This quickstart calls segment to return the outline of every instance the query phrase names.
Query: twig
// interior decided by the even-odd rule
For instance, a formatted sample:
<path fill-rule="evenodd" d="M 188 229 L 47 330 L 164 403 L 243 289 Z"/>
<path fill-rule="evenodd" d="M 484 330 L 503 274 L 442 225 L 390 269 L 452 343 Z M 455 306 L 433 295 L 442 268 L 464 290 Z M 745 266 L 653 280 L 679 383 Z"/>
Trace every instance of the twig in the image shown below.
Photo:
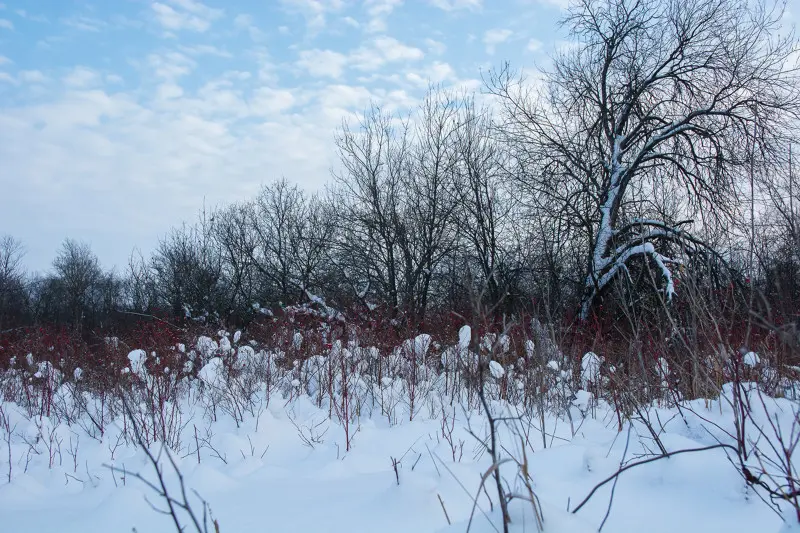
<path fill-rule="evenodd" d="M 583 500 L 571 513 L 575 514 L 588 502 L 598 489 L 615 479 L 627 470 L 639 466 L 662 459 L 685 453 L 700 452 L 723 448 L 729 449 L 736 451 L 734 446 L 726 444 L 718 444 L 700 448 L 685 449 L 667 453 L 666 455 L 660 455 L 629 464 L 621 468 L 616 472 L 595 486 Z"/>

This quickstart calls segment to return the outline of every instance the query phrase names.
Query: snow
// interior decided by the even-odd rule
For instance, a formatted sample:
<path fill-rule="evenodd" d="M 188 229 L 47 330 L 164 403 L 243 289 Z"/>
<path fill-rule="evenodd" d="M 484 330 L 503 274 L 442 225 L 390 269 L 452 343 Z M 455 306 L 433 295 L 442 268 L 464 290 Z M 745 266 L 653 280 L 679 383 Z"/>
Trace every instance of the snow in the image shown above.
<path fill-rule="evenodd" d="M 471 341 L 471 329 L 469 325 L 465 325 L 460 328 L 459 333 L 459 340 L 458 345 L 463 351 L 469 348 Z"/>
<path fill-rule="evenodd" d="M 230 340 L 226 337 L 222 337 L 220 340 L 219 344 L 219 348 L 223 353 L 227 353 L 231 351 L 232 347 Z"/>
<path fill-rule="evenodd" d="M 746 367 L 753 368 L 757 366 L 760 362 L 760 358 L 758 354 L 754 352 L 750 351 L 743 356 L 743 363 Z"/>
<path fill-rule="evenodd" d="M 218 357 L 210 359 L 206 365 L 202 367 L 197 376 L 204 382 L 210 386 L 215 387 L 220 387 L 224 380 L 223 371 L 224 371 L 222 359 Z"/>
<path fill-rule="evenodd" d="M 447 399 L 453 376 L 437 375 L 425 366 L 417 367 L 416 403 L 411 401 L 409 383 L 392 365 L 401 358 L 403 344 L 421 358 L 431 347 L 430 338 L 420 336 L 400 344 L 394 352 L 380 359 L 375 348 L 335 343 L 330 352 L 281 369 L 273 362 L 279 355 L 246 345 L 236 349 L 236 372 L 265 372 L 275 381 L 256 383 L 248 394 L 250 407 L 239 410 L 226 394 L 248 381 L 224 382 L 231 378 L 216 351 L 220 345 L 210 338 L 198 343 L 197 350 L 211 356 L 199 371 L 199 379 L 176 402 L 177 428 L 171 438 L 175 459 L 192 496 L 195 491 L 207 501 L 223 532 L 278 531 L 321 531 L 333 533 L 361 531 L 442 533 L 466 531 L 481 478 L 492 462 L 474 435 L 484 436 L 487 422 L 482 405 L 474 398 Z M 129 423 L 118 412 L 101 435 L 85 423 L 67 424 L 52 417 L 29 414 L 21 404 L 2 402 L 0 414 L 0 514 L 3 532 L 174 532 L 170 518 L 152 510 L 163 502 L 133 474 L 156 480 L 143 450 L 124 436 Z M 493 414 L 518 420 L 499 427 L 503 458 L 521 460 L 523 444 L 529 473 L 544 514 L 544 533 L 587 533 L 597 531 L 608 510 L 611 485 L 604 486 L 577 514 L 570 513 L 596 485 L 616 471 L 622 462 L 650 456 L 653 441 L 643 423 L 626 421 L 618 428 L 615 408 L 596 395 L 603 357 L 590 351 L 581 358 L 580 389 L 569 395 L 563 412 L 529 412 L 513 401 L 500 400 L 499 387 L 507 381 L 510 392 L 519 389 L 526 376 L 495 361 L 489 361 L 490 378 L 485 387 Z M 625 533 L 723 532 L 730 533 L 789 533 L 778 516 L 745 483 L 722 449 L 658 460 L 626 471 L 614 487 L 613 505 L 602 531 Z M 725 399 L 686 401 L 681 410 L 653 404 L 650 418 L 659 421 L 659 437 L 668 451 L 709 446 L 733 432 L 731 403 Z M 489 485 L 480 498 L 471 531 L 481 533 L 503 530 L 495 493 Z M 510 503 L 511 532 L 536 531 L 531 506 L 518 498 Z M 795 402 L 783 398 L 764 402 L 765 414 L 785 428 L 792 424 Z M 368 375 L 338 373 L 343 361 L 357 369 L 360 356 L 370 365 L 385 358 L 387 374 L 371 383 Z M 514 494 L 524 492 L 515 462 L 503 464 L 500 471 Z M 550 360 L 545 367 L 560 380 L 570 380 L 569 363 Z M 462 328 L 458 340 L 443 350 L 453 354 L 468 350 L 469 328 Z M 128 356 L 132 373 L 141 373 L 147 353 L 135 349 Z M 167 486 L 178 489 L 177 476 L 161 456 Z M 347 387 L 352 411 L 343 412 L 341 387 Z M 654 362 L 664 377 L 670 373 L 665 361 Z M 91 409 L 99 406 L 87 391 L 82 396 Z M 70 390 L 58 390 L 58 400 L 70 401 Z M 319 399 L 333 389 L 333 403 Z M 149 450 L 158 454 L 159 442 L 149 442 Z M 4 433 L 3 416 L 13 430 Z"/>
<path fill-rule="evenodd" d="M 274 398 L 259 416 L 236 428 L 222 420 L 210 425 L 212 449 L 201 448 L 199 465 L 195 453 L 176 458 L 188 485 L 208 501 L 222 531 L 299 531 L 464 532 L 473 500 L 459 485 L 476 492 L 478 480 L 489 464 L 485 454 L 474 461 L 469 453 L 455 463 L 449 456 L 448 445 L 434 436 L 441 431 L 439 419 L 421 420 L 390 426 L 378 420 L 363 420 L 351 452 L 344 454 L 340 428 L 335 426 L 312 448 L 302 445 L 296 425 L 308 434 L 312 425 L 328 417 L 306 397 L 297 398 L 292 404 L 292 422 L 281 398 Z M 82 436 L 77 469 L 67 455 L 52 469 L 47 468 L 46 457 L 36 457 L 26 473 L 17 465 L 11 483 L 0 484 L 0 509 L 5 531 L 17 533 L 56 531 L 60 533 L 152 531 L 172 531 L 169 518 L 152 511 L 146 499 L 158 503 L 141 482 L 129 475 L 125 481 L 102 465 L 109 464 L 155 479 L 142 451 L 127 446 L 117 449 L 113 460 L 110 451 L 120 432 L 115 429 L 106 434 L 101 442 Z M 615 490 L 614 506 L 604 530 L 622 533 L 650 532 L 672 533 L 676 531 L 783 532 L 781 522 L 767 507 L 747 493 L 722 452 L 702 454 L 687 454 L 632 470 L 622 476 Z M 623 454 L 625 439 L 599 417 L 585 421 L 579 435 L 572 437 L 566 425 L 547 420 L 550 428 L 567 441 L 542 450 L 541 446 L 527 456 L 544 509 L 546 533 L 585 533 L 596 531 L 609 503 L 607 489 L 576 515 L 565 512 L 569 501 L 574 507 L 593 486 L 616 469 Z M 671 449 L 705 444 L 690 440 L 680 422 L 671 423 L 663 441 Z M 527 507 L 511 503 L 512 531 L 535 531 Z M 472 531 L 491 532 L 493 528 L 479 511 Z M 457 416 L 456 437 L 469 442 L 464 417 Z M 497 526 L 499 517 L 482 501 L 483 509 Z M 15 423 L 26 424 L 17 410 L 11 410 Z M 399 459 L 397 482 L 390 458 Z M 453 524 L 448 527 L 439 496 Z M 62 427 L 61 435 L 68 439 L 69 431 Z M 718 412 L 718 405 L 707 414 Z"/>
<path fill-rule="evenodd" d="M 199 353 L 204 357 L 208 357 L 212 354 L 219 349 L 218 343 L 211 338 L 206 336 L 200 336 L 196 343 L 196 348 Z"/>
<path fill-rule="evenodd" d="M 404 349 L 409 356 L 413 356 L 417 360 L 422 361 L 426 356 L 431 346 L 431 336 L 427 334 L 420 334 L 412 340 L 407 340 L 404 344 Z"/>
<path fill-rule="evenodd" d="M 144 365 L 147 357 L 145 350 L 138 349 L 132 351 L 128 354 L 129 366 L 131 372 L 136 375 L 141 375 L 145 369 Z"/>
<path fill-rule="evenodd" d="M 505 371 L 501 364 L 496 361 L 490 361 L 489 368 L 491 376 L 495 379 L 501 379 L 505 375 Z"/>
<path fill-rule="evenodd" d="M 583 356 L 581 366 L 581 386 L 585 391 L 597 385 L 600 375 L 600 371 L 602 363 L 602 358 L 593 352 L 588 352 Z"/>

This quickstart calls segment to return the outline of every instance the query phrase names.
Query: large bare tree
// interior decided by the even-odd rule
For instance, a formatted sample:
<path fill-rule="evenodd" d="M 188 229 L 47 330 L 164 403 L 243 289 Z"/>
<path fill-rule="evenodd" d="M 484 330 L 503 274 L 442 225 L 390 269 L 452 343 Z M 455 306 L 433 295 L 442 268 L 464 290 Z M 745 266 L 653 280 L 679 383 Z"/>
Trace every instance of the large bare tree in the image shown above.
<path fill-rule="evenodd" d="M 539 90 L 505 67 L 490 77 L 489 88 L 504 103 L 504 130 L 531 172 L 525 178 L 531 191 L 568 221 L 573 231 L 581 233 L 587 259 L 582 314 L 587 316 L 597 296 L 636 260 L 642 260 L 656 271 L 666 300 L 674 293 L 673 269 L 685 255 L 704 247 L 704 242 L 690 233 L 691 226 L 653 216 L 632 216 L 655 183 L 673 183 L 685 193 L 688 216 L 724 217 L 736 202 L 737 180 L 747 168 L 748 147 L 758 143 L 761 150 L 769 150 L 770 141 L 781 134 L 798 108 L 798 76 L 792 57 L 797 48 L 794 35 L 781 26 L 782 10 L 759 1 L 731 0 L 581 0 L 571 5 L 564 20 L 573 43 L 556 54 Z"/>

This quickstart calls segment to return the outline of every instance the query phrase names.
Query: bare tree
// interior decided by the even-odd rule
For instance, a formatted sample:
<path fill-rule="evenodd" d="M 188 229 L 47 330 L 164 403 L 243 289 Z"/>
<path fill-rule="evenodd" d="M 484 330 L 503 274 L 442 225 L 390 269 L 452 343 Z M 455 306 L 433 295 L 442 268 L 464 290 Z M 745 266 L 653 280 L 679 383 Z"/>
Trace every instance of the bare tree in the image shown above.
<path fill-rule="evenodd" d="M 322 290 L 327 251 L 328 246 L 333 237 L 334 228 L 323 204 L 317 196 L 309 196 L 296 185 L 292 185 L 285 179 L 281 179 L 263 188 L 252 207 L 251 220 L 254 245 L 249 247 L 253 264 L 268 285 L 271 300 L 289 304 L 306 298 L 306 291 Z"/>
<path fill-rule="evenodd" d="M 432 87 L 414 113 L 406 120 L 386 113 L 378 106 L 370 107 L 355 129 L 345 122 L 336 139 L 343 170 L 333 175 L 338 186 L 336 193 L 344 230 L 340 238 L 341 256 L 354 266 L 347 275 L 353 284 L 372 292 L 385 301 L 394 313 L 403 312 L 411 322 L 424 319 L 437 269 L 445 257 L 453 250 L 457 240 L 454 222 L 458 198 L 456 193 L 459 117 L 464 100 L 453 93 Z"/>
<path fill-rule="evenodd" d="M 76 326 L 80 326 L 87 312 L 91 312 L 94 296 L 93 291 L 97 289 L 99 284 L 103 278 L 103 274 L 96 256 L 91 250 L 88 244 L 70 239 L 65 239 L 60 252 L 53 262 L 53 266 L 55 273 L 55 282 L 63 298 L 62 303 L 66 314 L 66 318 Z"/>
<path fill-rule="evenodd" d="M 207 217 L 203 211 L 198 225 L 192 226 L 184 224 L 180 229 L 173 229 L 167 237 L 161 240 L 151 260 L 151 265 L 160 302 L 168 307 L 174 316 L 182 316 L 199 320 L 208 318 L 218 313 L 220 309 L 219 303 L 222 299 L 220 282 L 222 266 L 221 256 L 212 238 L 213 217 Z"/>
<path fill-rule="evenodd" d="M 726 206 L 736 203 L 736 179 L 747 161 L 746 143 L 757 143 L 764 151 L 787 126 L 787 118 L 795 115 L 798 104 L 797 70 L 790 60 L 797 47 L 793 34 L 780 35 L 782 10 L 743 0 L 581 0 L 571 6 L 564 20 L 576 45 L 557 53 L 542 90 L 536 90 L 505 68 L 491 76 L 488 87 L 503 102 L 505 135 L 519 148 L 518 154 L 535 172 L 526 183 L 537 195 L 553 204 L 585 238 L 586 268 L 582 313 L 585 318 L 597 296 L 637 258 L 649 262 L 660 274 L 667 301 L 674 293 L 673 266 L 682 260 L 681 256 L 706 246 L 679 221 L 625 216 L 636 191 L 644 192 L 652 182 L 672 182 L 684 190 L 693 213 L 704 217 L 726 217 Z"/>
<path fill-rule="evenodd" d="M 251 203 L 231 205 L 216 211 L 213 232 L 214 240 L 222 257 L 222 273 L 226 293 L 226 307 L 240 317 L 257 301 L 260 287 L 260 278 L 255 259 L 255 251 L 258 245 L 258 239 L 253 220 L 254 211 Z"/>
<path fill-rule="evenodd" d="M 398 226 L 399 245 L 403 256 L 403 271 L 404 305 L 412 321 L 423 320 L 427 309 L 433 276 L 443 258 L 452 251 L 456 243 L 455 212 L 458 205 L 456 190 L 456 180 L 459 155 L 457 148 L 463 97 L 437 87 L 431 87 L 419 107 L 412 131 L 412 148 L 409 154 L 409 164 L 401 174 L 401 216 Z"/>
<path fill-rule="evenodd" d="M 394 118 L 374 104 L 361 118 L 355 129 L 345 121 L 335 139 L 342 170 L 332 175 L 339 188 L 334 192 L 340 216 L 339 220 L 344 229 L 338 245 L 338 255 L 356 268 L 350 268 L 340 261 L 339 266 L 361 298 L 372 290 L 389 306 L 393 313 L 398 313 L 400 304 L 400 278 L 402 271 L 399 247 L 401 215 L 402 174 L 408 161 L 409 142 L 408 123 L 402 122 L 396 126 Z"/>
<path fill-rule="evenodd" d="M 25 298 L 24 275 L 22 267 L 22 259 L 24 255 L 24 250 L 22 243 L 9 235 L 0 237 L 0 331 L 21 314 Z"/>
<path fill-rule="evenodd" d="M 126 304 L 129 310 L 139 313 L 151 313 L 157 305 L 158 300 L 155 282 L 152 269 L 139 250 L 135 250 L 130 255 L 125 284 Z"/>
<path fill-rule="evenodd" d="M 456 212 L 457 229 L 462 240 L 461 247 L 476 266 L 480 276 L 477 281 L 487 290 L 483 291 L 488 299 L 485 305 L 500 311 L 498 304 L 503 297 L 503 292 L 515 284 L 515 262 L 512 257 L 519 235 L 516 230 L 514 216 L 520 214 L 519 205 L 515 194 L 507 184 L 507 151 L 493 136 L 494 124 L 488 109 L 477 109 L 473 98 L 468 98 L 460 115 L 456 150 L 458 155 L 456 183 L 459 199 L 459 206 Z"/>

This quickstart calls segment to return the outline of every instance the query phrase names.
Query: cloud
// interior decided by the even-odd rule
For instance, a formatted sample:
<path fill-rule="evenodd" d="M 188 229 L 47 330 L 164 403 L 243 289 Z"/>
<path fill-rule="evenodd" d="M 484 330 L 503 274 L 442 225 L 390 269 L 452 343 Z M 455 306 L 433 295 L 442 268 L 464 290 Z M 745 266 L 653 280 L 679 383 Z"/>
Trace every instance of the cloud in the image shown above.
<path fill-rule="evenodd" d="M 102 20 L 81 15 L 76 15 L 61 20 L 63 23 L 68 26 L 81 31 L 98 32 L 108 27 L 108 23 Z"/>
<path fill-rule="evenodd" d="M 178 85 L 170 82 L 166 82 L 159 85 L 156 92 L 156 99 L 163 101 L 174 99 L 183 96 L 184 92 L 182 88 Z"/>
<path fill-rule="evenodd" d="M 366 27 L 367 33 L 378 33 L 386 31 L 387 27 L 386 19 L 397 8 L 402 5 L 404 0 L 366 0 L 364 6 L 369 17 L 369 21 Z"/>
<path fill-rule="evenodd" d="M 257 116 L 269 116 L 279 114 L 292 108 L 296 104 L 296 99 L 291 90 L 285 89 L 278 89 L 267 87 L 261 87 L 255 91 L 249 103 L 250 112 Z"/>
<path fill-rule="evenodd" d="M 104 47 L 112 28 L 134 27 L 137 23 L 105 11 L 77 11 L 89 16 L 63 14 L 58 30 L 36 37 L 60 53 L 21 55 L 2 50 L 22 66 L 0 56 L 0 91 L 11 98 L 0 98 L 0 187 L 0 227 L 11 227 L 30 249 L 30 261 L 47 265 L 64 236 L 87 238 L 105 263 L 123 266 L 133 245 L 146 252 L 171 226 L 193 218 L 205 197 L 209 206 L 251 198 L 263 182 L 284 175 L 311 190 L 323 187 L 337 163 L 332 137 L 343 118 L 354 118 L 373 100 L 398 111 L 416 104 L 430 81 L 449 87 L 480 87 L 477 70 L 464 79 L 462 70 L 487 61 L 482 45 L 498 46 L 521 35 L 483 31 L 495 27 L 517 28 L 492 11 L 478 17 L 470 13 L 494 4 L 475 0 L 428 0 L 425 14 L 448 20 L 423 20 L 416 26 L 394 22 L 416 14 L 417 0 L 270 0 L 257 3 L 268 12 L 215 0 L 135 0 L 140 5 L 138 38 L 132 37 L 124 47 Z M 464 51 L 463 35 L 474 33 L 478 50 Z M 175 40 L 146 39 L 147 33 L 173 35 Z M 512 50 L 522 55 L 531 32 Z M 471 18 L 463 25 L 444 11 Z M 328 27 L 332 35 L 308 35 Z M 82 55 L 88 48 L 99 51 L 90 57 Z M 19 30 L 10 38 L 23 38 Z"/>
<path fill-rule="evenodd" d="M 427 45 L 428 49 L 432 54 L 437 55 L 442 55 L 446 52 L 447 48 L 445 44 L 439 41 L 429 38 L 424 40 L 426 45 Z"/>
<path fill-rule="evenodd" d="M 365 108 L 375 96 L 370 90 L 362 86 L 358 86 L 339 84 L 334 84 L 326 87 L 324 92 L 318 96 L 320 107 L 323 109 L 326 116 L 334 120 L 353 111 L 359 111 Z"/>
<path fill-rule="evenodd" d="M 165 53 L 153 53 L 147 56 L 146 65 L 150 72 L 158 78 L 169 81 L 173 81 L 192 72 L 196 66 L 196 62 L 189 58 L 185 55 L 178 52 L 173 51 Z"/>
<path fill-rule="evenodd" d="M 429 3 L 433 6 L 448 12 L 462 10 L 476 11 L 482 9 L 482 0 L 429 0 Z"/>
<path fill-rule="evenodd" d="M 333 51 L 313 49 L 301 51 L 297 65 L 307 71 L 311 76 L 318 77 L 329 77 L 335 79 L 341 77 L 348 60 L 346 55 Z"/>
<path fill-rule="evenodd" d="M 356 28 L 360 28 L 360 23 L 355 19 L 353 17 L 348 16 L 344 17 L 343 17 L 342 21 L 349 26 Z"/>
<path fill-rule="evenodd" d="M 242 29 L 246 29 L 254 25 L 254 21 L 252 16 L 247 14 L 240 14 L 235 17 L 233 21 L 235 27 Z"/>
<path fill-rule="evenodd" d="M 387 16 L 392 13 L 395 9 L 403 4 L 404 0 L 365 0 L 364 5 L 368 14 L 372 17 L 378 17 Z"/>
<path fill-rule="evenodd" d="M 7 57 L 0 55 L 0 65 L 9 64 L 13 62 Z"/>
<path fill-rule="evenodd" d="M 307 29 L 313 33 L 320 31 L 326 26 L 327 22 L 326 18 L 328 14 L 342 9 L 344 5 L 343 0 L 279 0 L 285 10 L 291 13 L 300 13 L 306 20 Z"/>
<path fill-rule="evenodd" d="M 36 22 L 48 22 L 47 18 L 41 15 L 36 15 L 29 12 L 23 9 L 17 9 L 14 11 L 19 17 Z"/>
<path fill-rule="evenodd" d="M 195 56 L 203 56 L 201 55 L 213 56 L 223 58 L 233 58 L 232 54 L 229 52 L 212 45 L 200 44 L 197 45 L 187 46 L 179 44 L 178 49 L 187 54 Z"/>
<path fill-rule="evenodd" d="M 551 7 L 554 7 L 560 10 L 564 10 L 568 9 L 570 4 L 570 0 L 537 0 L 540 4 Z"/>
<path fill-rule="evenodd" d="M 424 52 L 418 48 L 406 45 L 392 37 L 384 36 L 378 36 L 367 41 L 347 55 L 335 51 L 315 49 L 301 51 L 296 64 L 314 77 L 327 77 L 335 79 L 341 78 L 346 68 L 350 68 L 364 72 L 377 71 L 388 63 L 417 61 L 424 57 Z"/>
<path fill-rule="evenodd" d="M 0 19 L 0 28 L 12 30 L 14 29 L 14 25 L 13 24 L 10 20 L 4 19 Z"/>
<path fill-rule="evenodd" d="M 50 79 L 44 74 L 38 70 L 23 70 L 18 75 L 19 80 L 24 83 L 39 84 L 46 83 Z"/>
<path fill-rule="evenodd" d="M 528 42 L 526 49 L 529 52 L 536 52 L 542 49 L 543 45 L 543 44 L 540 40 L 533 38 L 531 38 Z"/>
<path fill-rule="evenodd" d="M 491 29 L 484 32 L 483 41 L 486 46 L 486 50 L 489 55 L 493 54 L 497 45 L 504 43 L 513 35 L 513 31 L 506 29 Z"/>
<path fill-rule="evenodd" d="M 256 25 L 252 16 L 247 14 L 239 14 L 234 19 L 234 26 L 238 29 L 245 30 L 249 33 L 251 40 L 258 42 L 262 41 L 265 37 L 265 34 Z"/>
<path fill-rule="evenodd" d="M 170 3 L 152 2 L 151 7 L 159 24 L 166 30 L 174 31 L 189 30 L 202 33 L 209 29 L 213 21 L 223 16 L 223 11 L 211 8 L 200 2 L 193 0 L 166 0 Z"/>
<path fill-rule="evenodd" d="M 29 260 L 39 267 L 47 264 L 61 240 L 67 236 L 86 237 L 104 262 L 122 267 L 134 244 L 149 252 L 159 236 L 182 220 L 192 220 L 205 197 L 210 207 L 254 196 L 262 183 L 283 175 L 313 190 L 324 185 L 335 157 L 330 137 L 343 116 L 361 109 L 373 95 L 368 89 L 338 84 L 311 89 L 260 87 L 247 94 L 231 80 L 218 79 L 193 92 L 165 84 L 143 95 L 140 91 L 110 93 L 102 89 L 76 89 L 44 101 L 0 110 L 0 160 L 4 161 L 1 179 L 6 194 L 0 196 L 0 226 L 12 225 L 30 250 Z M 34 212 L 49 214 L 23 226 L 12 223 Z M 15 180 L 5 179 L 11 176 L 25 176 Z"/>
<path fill-rule="evenodd" d="M 436 84 L 448 82 L 456 82 L 458 78 L 455 71 L 451 65 L 445 62 L 436 61 L 429 65 L 425 65 L 421 73 L 416 71 L 408 71 L 405 76 L 408 81 L 419 87 L 424 89 L 431 83 Z"/>
<path fill-rule="evenodd" d="M 387 63 L 396 62 L 421 60 L 424 56 L 424 52 L 418 48 L 406 45 L 392 37 L 384 36 L 380 36 L 369 41 L 356 50 L 351 54 L 350 59 L 353 68 L 364 71 L 370 71 L 379 69 Z"/>
<path fill-rule="evenodd" d="M 102 79 L 99 73 L 89 68 L 80 66 L 74 68 L 70 73 L 62 78 L 62 82 L 69 88 L 85 88 L 94 87 L 101 84 Z"/>

